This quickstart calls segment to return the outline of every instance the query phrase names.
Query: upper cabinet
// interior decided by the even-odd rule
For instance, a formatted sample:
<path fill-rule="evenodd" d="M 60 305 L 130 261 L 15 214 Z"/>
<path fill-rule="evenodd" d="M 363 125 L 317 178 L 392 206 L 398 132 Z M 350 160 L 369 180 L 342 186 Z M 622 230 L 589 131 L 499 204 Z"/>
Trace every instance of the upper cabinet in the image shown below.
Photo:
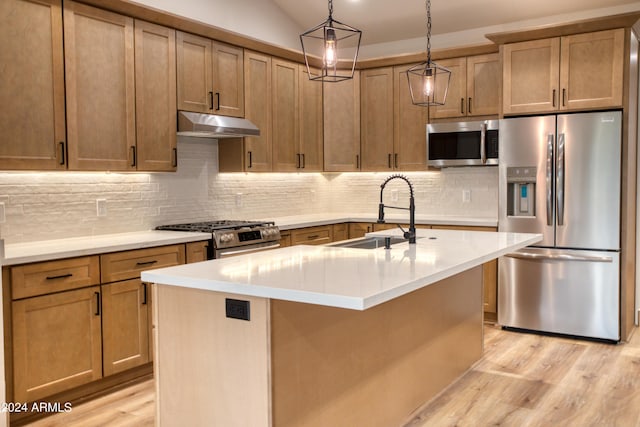
<path fill-rule="evenodd" d="M 427 155 L 426 148 L 426 126 L 428 119 L 428 108 L 414 105 L 411 98 L 406 71 L 410 66 L 398 66 L 393 68 L 394 82 L 394 152 L 393 165 L 395 170 L 408 170 L 415 171 L 426 170 Z"/>
<path fill-rule="evenodd" d="M 361 88 L 362 92 L 361 105 L 362 117 L 361 121 L 362 143 L 362 171 L 426 170 L 426 136 L 427 108 L 412 105 L 406 74 L 407 66 L 398 66 L 367 70 L 361 72 Z"/>
<path fill-rule="evenodd" d="M 123 171 L 136 169 L 135 124 L 134 26 L 132 18 L 70 1 L 65 3 L 64 15 L 67 123 L 69 168 L 76 170 L 114 170 Z"/>
<path fill-rule="evenodd" d="M 306 65 L 298 64 L 299 84 L 299 150 L 297 154 L 298 171 L 309 172 L 319 172 L 323 171 L 323 85 L 321 82 L 310 80 L 307 70 Z M 312 75 L 319 75 L 320 71 L 311 69 Z"/>
<path fill-rule="evenodd" d="M 325 171 L 338 172 L 358 171 L 360 166 L 360 74 L 357 70 L 353 79 L 332 83 L 323 83 L 324 168 Z"/>
<path fill-rule="evenodd" d="M 503 114 L 510 114 L 593 108 L 618 107 L 622 106 L 624 51 L 624 29 L 611 30 L 502 45 L 503 61 Z"/>
<path fill-rule="evenodd" d="M 272 100 L 272 58 L 267 55 L 246 51 L 245 56 L 244 68 L 245 88 L 245 116 L 260 129 L 260 136 L 244 138 L 245 171 L 272 171 L 272 111 L 270 107 Z"/>
<path fill-rule="evenodd" d="M 176 67 L 175 30 L 142 21 L 136 20 L 134 24 L 135 56 L 136 139 L 137 155 L 137 168 L 146 171 L 174 171 L 177 167 L 176 124 Z"/>
<path fill-rule="evenodd" d="M 361 71 L 361 137 L 362 171 L 381 171 L 393 169 L 394 164 L 393 141 L 393 67 L 377 68 Z"/>
<path fill-rule="evenodd" d="M 2 0 L 0 4 L 0 16 L 12 18 L 4 19 L 0 29 L 0 58 L 2 81 L 0 85 L 0 132 L 4 142 L 0 144 L 0 169 L 45 170 L 66 169 L 66 161 L 64 81 L 63 34 L 61 0 L 37 1 L 15 0 Z"/>
<path fill-rule="evenodd" d="M 446 118 L 471 116 L 494 115 L 499 114 L 500 106 L 501 72 L 499 54 L 480 55 L 442 60 L 437 64 L 447 68 L 452 72 L 445 105 L 434 107 L 432 111 L 432 118 Z"/>
<path fill-rule="evenodd" d="M 177 32 L 177 74 L 178 96 L 178 109 L 182 110 L 239 117 L 244 117 L 244 83 L 243 79 L 244 59 L 243 49 L 187 33 Z"/>

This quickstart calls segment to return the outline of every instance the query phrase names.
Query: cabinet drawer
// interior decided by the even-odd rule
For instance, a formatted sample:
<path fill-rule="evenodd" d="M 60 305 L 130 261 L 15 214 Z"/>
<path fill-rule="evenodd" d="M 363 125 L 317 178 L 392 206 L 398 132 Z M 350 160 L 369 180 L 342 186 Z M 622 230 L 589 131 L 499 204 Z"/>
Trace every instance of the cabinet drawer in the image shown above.
<path fill-rule="evenodd" d="M 11 268 L 12 299 L 18 299 L 68 290 L 94 285 L 100 283 L 99 256 L 89 256 L 22 265 Z"/>
<path fill-rule="evenodd" d="M 142 271 L 152 269 L 184 264 L 185 258 L 185 252 L 184 245 L 172 245 L 166 246 L 106 254 L 100 256 L 102 283 L 139 278 Z"/>
<path fill-rule="evenodd" d="M 309 245 L 319 245 L 329 243 L 333 240 L 331 226 L 322 226 L 320 227 L 312 227 L 296 230 L 292 230 L 291 235 L 291 241 L 292 245 L 306 244 Z"/>
<path fill-rule="evenodd" d="M 188 264 L 207 260 L 207 249 L 210 241 L 201 241 L 199 242 L 191 242 L 186 244 L 186 263 Z"/>

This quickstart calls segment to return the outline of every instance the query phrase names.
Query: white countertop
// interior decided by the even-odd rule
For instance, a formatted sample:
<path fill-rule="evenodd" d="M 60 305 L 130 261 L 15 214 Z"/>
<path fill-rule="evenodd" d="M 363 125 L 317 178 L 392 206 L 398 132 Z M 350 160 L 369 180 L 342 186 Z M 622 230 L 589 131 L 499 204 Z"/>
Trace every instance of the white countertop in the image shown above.
<path fill-rule="evenodd" d="M 352 309 L 363 310 L 395 298 L 541 240 L 540 234 L 417 229 L 418 240 L 414 246 L 404 243 L 393 245 L 391 249 L 359 249 L 324 246 L 295 246 L 251 254 L 142 272 L 142 281 L 250 296 L 254 296 Z M 399 236 L 401 231 L 396 229 L 368 234 L 378 236 Z"/>
<path fill-rule="evenodd" d="M 145 231 L 90 236 L 30 242 L 6 244 L 3 265 L 13 265 L 81 256 L 136 249 L 205 240 L 210 237 L 210 233 L 185 232 L 151 230 Z M 322 214 L 300 215 L 275 218 L 267 218 L 263 220 L 273 221 L 283 230 L 344 222 L 374 222 L 378 219 L 374 214 L 343 214 Z M 483 226 L 497 226 L 497 220 L 489 218 L 437 217 L 422 216 L 418 215 L 416 219 L 417 224 L 430 224 L 463 225 Z M 395 222 L 407 223 L 409 218 L 405 215 L 386 215 L 387 222 Z"/>
<path fill-rule="evenodd" d="M 183 243 L 205 240 L 210 237 L 211 233 L 182 232 L 158 230 L 101 235 L 12 244 L 5 245 L 5 257 L 2 265 L 14 265 L 33 262 L 44 261 L 73 257 L 144 248 Z"/>

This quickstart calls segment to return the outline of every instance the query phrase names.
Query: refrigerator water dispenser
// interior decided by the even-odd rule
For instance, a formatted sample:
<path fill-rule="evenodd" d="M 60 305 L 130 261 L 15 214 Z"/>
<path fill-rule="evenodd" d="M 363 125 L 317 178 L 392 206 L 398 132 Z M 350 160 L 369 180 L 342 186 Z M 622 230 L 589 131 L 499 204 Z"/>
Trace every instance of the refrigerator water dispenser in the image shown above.
<path fill-rule="evenodd" d="M 531 217 L 535 216 L 535 207 L 536 175 L 536 167 L 507 167 L 507 216 L 517 217 L 522 216 Z"/>

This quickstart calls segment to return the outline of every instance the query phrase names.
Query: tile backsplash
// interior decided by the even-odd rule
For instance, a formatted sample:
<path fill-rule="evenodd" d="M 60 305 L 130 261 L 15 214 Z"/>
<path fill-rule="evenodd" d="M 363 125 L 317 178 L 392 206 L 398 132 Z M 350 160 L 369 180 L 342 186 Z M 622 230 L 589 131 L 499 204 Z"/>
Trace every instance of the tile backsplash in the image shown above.
<path fill-rule="evenodd" d="M 35 173 L 13 172 L 0 173 L 0 203 L 4 203 L 6 222 L 0 224 L 0 237 L 11 243 L 133 231 L 147 230 L 161 224 L 214 219 L 266 219 L 281 216 L 328 212 L 369 212 L 376 214 L 381 184 L 391 173 L 218 173 L 217 142 L 192 138 L 181 138 L 178 144 L 179 164 L 177 173 L 106 173 L 52 172 Z M 417 213 L 422 214 L 485 217 L 497 217 L 497 167 L 445 169 L 439 172 L 412 172 L 404 174 L 414 185 Z M 408 204 L 408 187 L 401 180 L 393 180 L 385 188 L 385 203 L 397 204 L 391 199 L 397 195 L 399 205 Z M 97 216 L 97 199 L 106 199 L 106 216 Z M 466 189 L 471 199 L 463 202 L 463 193 Z"/>

